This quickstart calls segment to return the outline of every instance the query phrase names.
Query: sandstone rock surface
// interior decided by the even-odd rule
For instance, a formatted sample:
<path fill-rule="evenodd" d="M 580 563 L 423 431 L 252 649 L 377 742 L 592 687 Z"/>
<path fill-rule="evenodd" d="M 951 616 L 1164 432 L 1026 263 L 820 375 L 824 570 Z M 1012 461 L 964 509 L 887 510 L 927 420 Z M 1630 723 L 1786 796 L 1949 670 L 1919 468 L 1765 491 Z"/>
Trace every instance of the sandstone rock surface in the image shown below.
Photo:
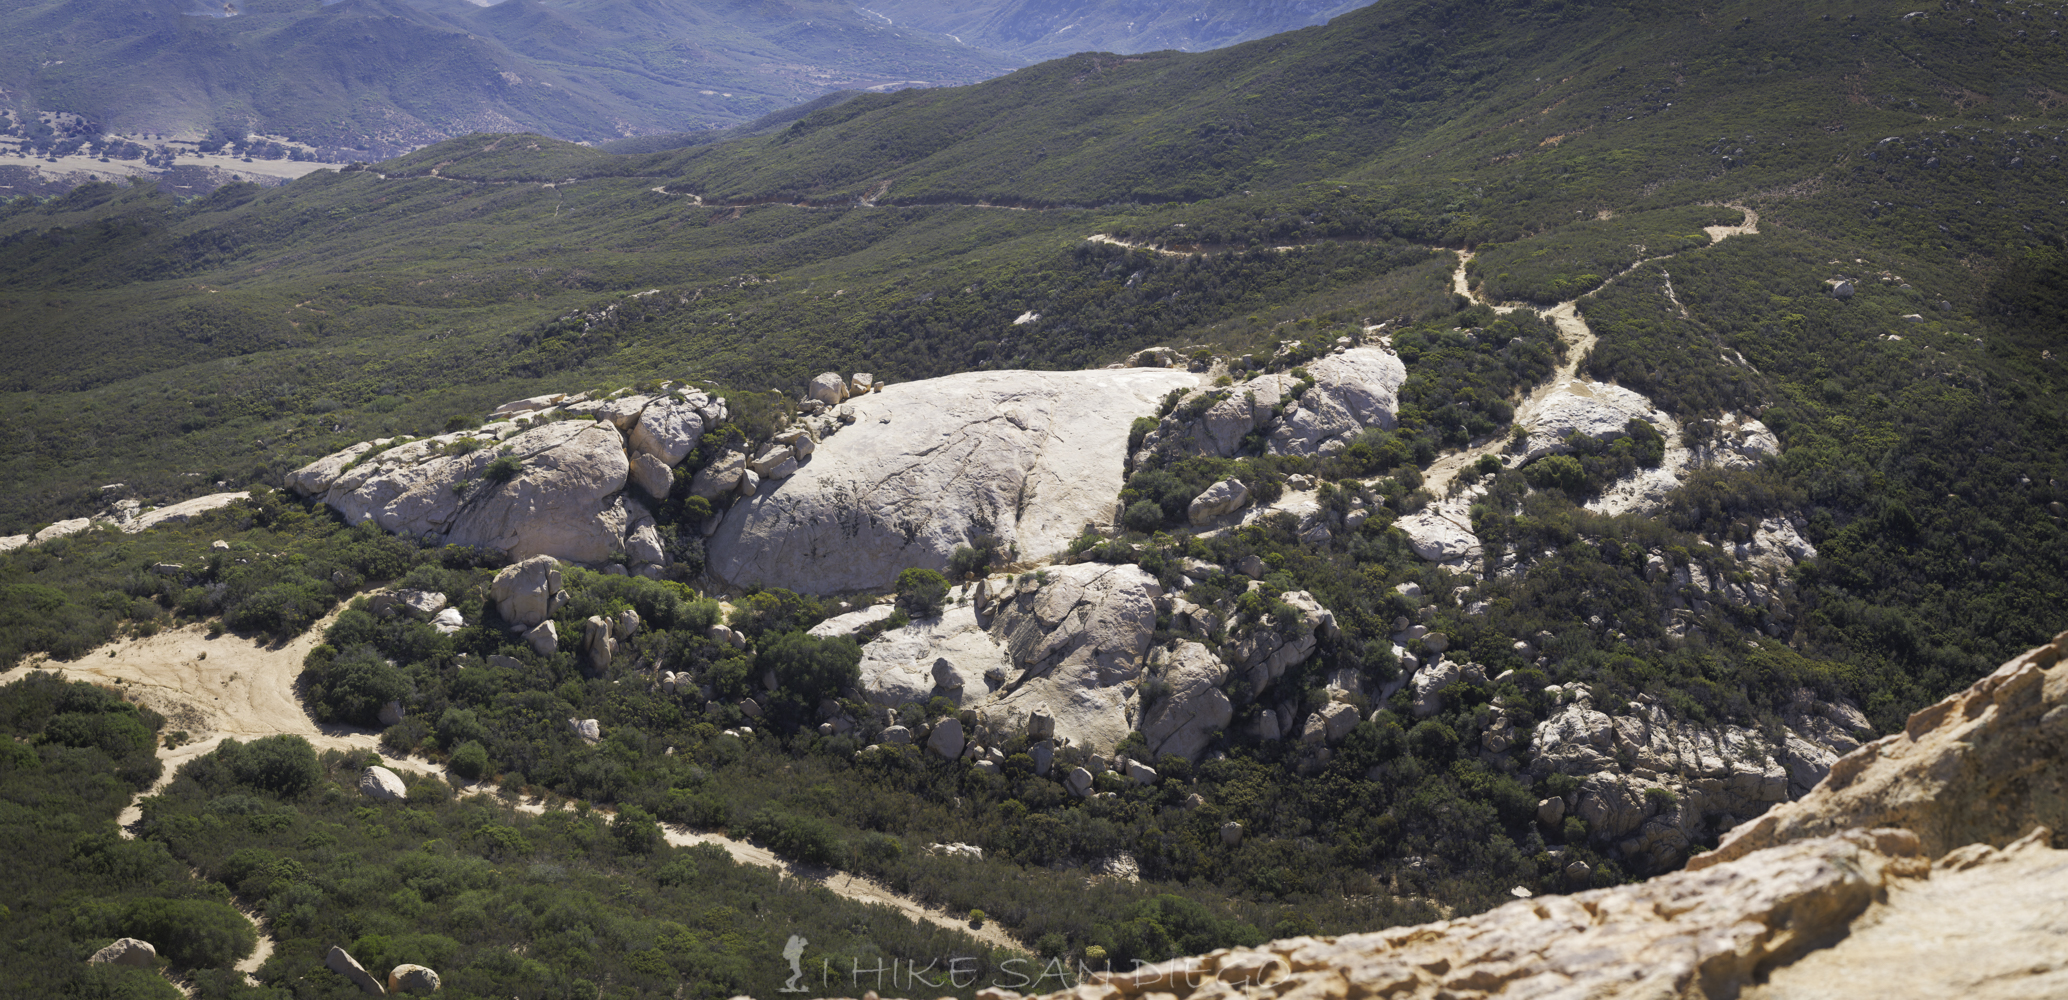
<path fill-rule="evenodd" d="M 1197 384 L 1197 376 L 1165 370 L 1101 370 L 1070 372 L 973 372 L 889 386 L 840 406 L 854 423 L 819 444 L 810 462 L 728 515 L 709 544 L 712 575 L 734 585 L 762 584 L 816 592 L 886 586 L 905 567 L 945 569 L 952 550 L 980 534 L 994 534 L 1028 560 L 1053 555 L 1090 524 L 1109 526 L 1123 474 L 1129 425 L 1135 417 L 1154 414 L 1165 392 Z"/>
<path fill-rule="evenodd" d="M 1774 809 L 1732 831 L 1715 850 L 1690 860 L 1692 869 L 1719 864 L 1771 846 L 1867 825 L 1899 827 L 1915 832 L 1927 852 L 1935 856 L 1968 844 L 2006 845 L 2040 824 L 2056 831 L 2068 830 L 2068 689 L 2068 632 L 2010 661 L 1972 686 L 1911 715 L 1904 731 L 1869 742 L 1835 761 L 1823 782 L 1802 799 Z"/>

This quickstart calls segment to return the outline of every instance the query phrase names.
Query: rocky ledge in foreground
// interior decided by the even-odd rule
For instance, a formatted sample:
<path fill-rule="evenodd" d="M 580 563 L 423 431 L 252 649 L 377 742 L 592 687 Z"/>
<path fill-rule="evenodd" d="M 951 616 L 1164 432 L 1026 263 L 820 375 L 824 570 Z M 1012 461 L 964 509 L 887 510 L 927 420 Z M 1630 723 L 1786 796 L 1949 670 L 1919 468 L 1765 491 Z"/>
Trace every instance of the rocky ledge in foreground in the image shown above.
<path fill-rule="evenodd" d="M 1293 938 L 1252 949 L 1225 950 L 1098 979 L 1043 1000 L 1270 998 L 1703 998 L 2068 997 L 2068 852 L 2054 846 L 2068 812 L 2062 777 L 2068 747 L 2068 632 L 1963 691 L 1913 715 L 1907 729 L 1842 756 L 1812 794 L 1769 812 L 1681 871 L 1638 884 L 1563 896 L 1527 898 L 1469 918 L 1334 938 Z M 1015 995 L 992 989 L 985 1000 L 1009 1000 Z"/>

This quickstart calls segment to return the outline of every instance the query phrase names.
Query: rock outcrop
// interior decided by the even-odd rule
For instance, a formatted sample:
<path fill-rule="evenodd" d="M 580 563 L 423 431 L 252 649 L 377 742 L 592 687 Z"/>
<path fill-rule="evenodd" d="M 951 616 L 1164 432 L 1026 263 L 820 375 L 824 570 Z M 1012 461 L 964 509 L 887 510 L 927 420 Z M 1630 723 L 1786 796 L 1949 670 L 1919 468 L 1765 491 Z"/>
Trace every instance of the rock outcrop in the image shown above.
<path fill-rule="evenodd" d="M 1264 374 L 1226 388 L 1199 389 L 1181 398 L 1176 408 L 1141 442 L 1144 449 L 1173 454 L 1231 457 L 1239 453 L 1244 438 L 1261 432 L 1268 453 L 1300 455 L 1329 454 L 1346 446 L 1356 434 L 1368 428 L 1393 428 L 1397 412 L 1397 391 L 1407 378 L 1403 363 L 1388 351 L 1370 347 L 1345 349 L 1305 365 L 1311 384 L 1293 400 L 1303 382 L 1292 373 Z"/>
<path fill-rule="evenodd" d="M 1116 1000 L 1157 995 L 1184 1000 L 1453 997 L 1463 1000 L 1530 996 L 1685 1000 L 1874 997 L 2036 998 L 2068 995 L 2068 939 L 2062 935 L 2061 899 L 2068 895 L 2068 853 L 2051 846 L 2068 807 L 2062 776 L 2068 714 L 2068 634 L 2007 664 L 1964 692 L 1916 713 L 1905 730 L 1848 753 L 1809 797 L 1774 809 L 1680 871 L 1634 885 L 1518 900 L 1477 916 L 1336 938 L 1294 937 L 1257 948 L 1225 950 L 1107 975 L 1043 1000 Z"/>
<path fill-rule="evenodd" d="M 1146 739 L 1151 759 L 1159 759 L 1165 754 L 1176 754 L 1197 760 L 1217 732 L 1225 729 L 1232 720 L 1235 707 L 1221 688 L 1230 675 L 1227 667 L 1206 645 L 1181 641 L 1167 657 L 1151 659 L 1165 693 L 1144 711 L 1139 728 Z"/>
<path fill-rule="evenodd" d="M 1784 715 L 1793 724 L 1783 728 L 1784 745 L 1772 747 L 1757 729 L 1728 724 L 1705 726 L 1674 719 L 1664 706 L 1641 694 L 1624 714 L 1610 715 L 1596 709 L 1584 684 L 1558 687 L 1562 707 L 1536 727 L 1530 747 L 1529 773 L 1540 778 L 1556 773 L 1579 778 L 1578 788 L 1565 797 L 1562 812 L 1586 821 L 1591 839 L 1612 846 L 1640 871 L 1661 871 L 1679 864 L 1698 840 L 1811 789 L 1832 760 L 1860 745 L 1853 734 L 1867 729 L 1867 721 L 1850 705 L 1819 703 L 1804 692 Z"/>
<path fill-rule="evenodd" d="M 353 523 L 370 519 L 386 531 L 455 544 L 483 546 L 520 558 L 543 554 L 575 562 L 599 562 L 623 547 L 626 525 L 625 509 L 618 497 L 630 473 L 622 435 L 610 423 L 564 420 L 512 435 L 493 448 L 496 432 L 486 430 L 422 439 L 368 455 L 321 489 L 324 501 Z M 483 477 L 504 450 L 521 465 L 506 483 Z M 295 474 L 297 484 L 323 485 L 310 466 Z M 467 440 L 479 444 L 472 450 L 453 454 L 451 447 Z"/>
<path fill-rule="evenodd" d="M 1640 393 L 1607 383 L 1574 381 L 1560 384 L 1538 403 L 1523 426 L 1528 435 L 1524 461 L 1570 450 L 1565 441 L 1573 433 L 1602 440 L 1624 435 L 1629 421 L 1635 419 L 1653 422 L 1663 431 L 1671 426 L 1669 419 L 1655 409 L 1651 401 Z"/>
<path fill-rule="evenodd" d="M 727 515 L 709 544 L 711 574 L 733 585 L 769 585 L 816 592 L 886 586 L 906 567 L 945 569 L 953 549 L 987 533 L 1024 559 L 1045 558 L 1062 549 L 1089 524 L 1110 527 L 1124 471 L 1129 425 L 1137 417 L 1154 413 L 1164 393 L 1198 384 L 1196 375 L 1164 370 L 1101 370 L 1068 372 L 973 372 L 890 386 L 842 404 L 833 419 L 849 425 L 820 441 L 809 462 Z"/>
<path fill-rule="evenodd" d="M 573 562 L 599 563 L 622 551 L 656 567 L 666 562 L 653 531 L 641 531 L 642 510 L 622 496 L 636 469 L 640 487 L 653 496 L 665 495 L 672 481 L 672 468 L 693 451 L 705 428 L 727 417 L 725 402 L 694 390 L 679 390 L 663 397 L 629 396 L 581 405 L 581 415 L 554 411 L 577 403 L 572 397 L 544 396 L 504 405 L 496 414 L 523 418 L 417 440 L 364 442 L 301 467 L 288 477 L 289 486 L 304 496 L 319 497 L 353 523 L 370 520 L 385 530 L 432 542 L 479 546 L 520 559 L 542 554 Z"/>
<path fill-rule="evenodd" d="M 1969 844 L 2004 846 L 2038 826 L 2068 832 L 2068 713 L 2068 632 L 2010 661 L 1973 686 L 1912 714 L 1903 731 L 1870 742 L 1834 761 L 1826 777 L 1809 794 L 1732 830 L 1716 850 L 1690 860 L 1690 868 L 1716 865 L 1768 847 L 1864 826 L 1900 827 L 1916 833 L 1926 851 L 1935 856 Z"/>

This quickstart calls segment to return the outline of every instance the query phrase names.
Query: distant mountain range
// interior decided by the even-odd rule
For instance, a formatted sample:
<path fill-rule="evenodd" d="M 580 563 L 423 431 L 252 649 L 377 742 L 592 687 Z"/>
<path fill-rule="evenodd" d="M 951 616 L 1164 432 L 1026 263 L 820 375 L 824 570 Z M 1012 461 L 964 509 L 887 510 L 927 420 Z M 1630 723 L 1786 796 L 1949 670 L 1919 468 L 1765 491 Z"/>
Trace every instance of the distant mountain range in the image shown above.
<path fill-rule="evenodd" d="M 508 0 L 489 6 L 453 0 L 8 0 L 0 5 L 0 103 L 18 110 L 75 112 L 110 133 L 239 136 L 252 131 L 376 158 L 469 132 L 535 132 L 567 140 L 595 142 L 666 133 L 693 133 L 742 124 L 831 93 L 966 84 L 1034 61 L 1085 49 L 1203 49 L 1317 22 L 1361 4 L 1337 0 L 1201 5 L 1155 0 L 1040 0 L 967 4 L 938 0 L 896 0 L 865 8 L 837 0 L 623 0 Z"/>
<path fill-rule="evenodd" d="M 1324 24 L 1337 16 L 1367 5 L 1372 0 L 1230 0 L 1211 2 L 1196 0 L 980 0 L 974 3 L 951 0 L 875 0 L 863 9 L 892 24 L 947 34 L 953 39 L 1032 62 L 1091 50 L 1125 54 L 1165 50 L 1199 51 L 1222 47 L 1294 29 Z"/>

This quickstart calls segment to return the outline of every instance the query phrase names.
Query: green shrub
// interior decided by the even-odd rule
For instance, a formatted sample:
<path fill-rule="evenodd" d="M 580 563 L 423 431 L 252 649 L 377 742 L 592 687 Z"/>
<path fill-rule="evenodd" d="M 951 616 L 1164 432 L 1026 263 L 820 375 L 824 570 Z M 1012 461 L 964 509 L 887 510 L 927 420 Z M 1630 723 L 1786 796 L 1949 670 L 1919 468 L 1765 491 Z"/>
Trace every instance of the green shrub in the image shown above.
<path fill-rule="evenodd" d="M 949 582 L 942 574 L 934 570 L 919 568 L 907 568 L 900 573 L 895 582 L 896 607 L 910 615 L 920 618 L 936 617 L 940 614 L 949 589 Z"/>
<path fill-rule="evenodd" d="M 1572 494 L 1579 494 L 1585 489 L 1586 475 L 1579 460 L 1567 455 L 1549 455 L 1534 461 L 1523 470 L 1525 479 L 1532 486 L 1539 489 L 1556 489 Z"/>
<path fill-rule="evenodd" d="M 650 854 L 664 842 L 663 834 L 654 816 L 637 806 L 625 805 L 611 821 L 610 832 L 620 851 L 630 854 Z"/>
<path fill-rule="evenodd" d="M 470 781 L 482 778 L 488 771 L 490 761 L 486 750 L 479 741 L 469 740 L 459 745 L 451 754 L 450 765 L 454 773 Z"/>
<path fill-rule="evenodd" d="M 134 937 L 151 942 L 174 966 L 184 968 L 228 967 L 253 952 L 258 936 L 252 924 L 232 906 L 210 900 L 148 898 L 133 900 L 121 908 L 105 930 L 112 936 Z"/>
<path fill-rule="evenodd" d="M 1153 500 L 1144 499 L 1137 502 L 1127 508 L 1123 516 L 1122 523 L 1127 530 L 1147 534 L 1160 529 L 1164 521 L 1164 510 Z"/>

